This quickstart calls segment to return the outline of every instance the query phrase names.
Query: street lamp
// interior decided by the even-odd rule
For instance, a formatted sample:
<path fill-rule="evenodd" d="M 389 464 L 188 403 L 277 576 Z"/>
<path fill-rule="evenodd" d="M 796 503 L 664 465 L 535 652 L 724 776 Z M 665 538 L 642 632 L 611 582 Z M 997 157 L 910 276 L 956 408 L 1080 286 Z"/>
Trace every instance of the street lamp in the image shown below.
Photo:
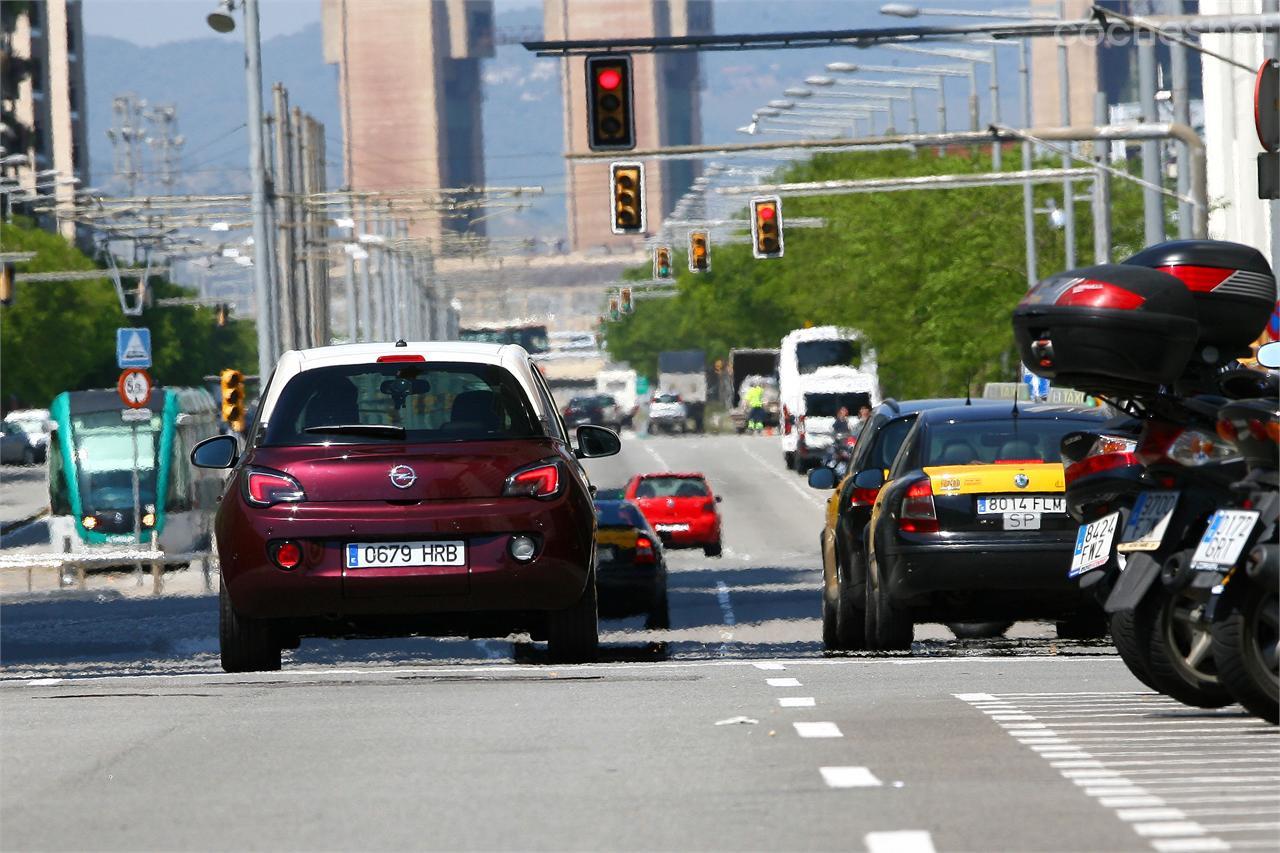
<path fill-rule="evenodd" d="M 805 83 L 812 86 L 834 88 L 838 82 L 845 86 L 863 88 L 907 89 L 907 95 L 897 96 L 907 100 L 909 111 L 910 133 L 919 134 L 918 110 L 915 94 L 916 89 L 939 91 L 940 81 L 914 80 L 886 81 L 876 80 L 855 80 L 839 81 L 831 77 L 815 75 L 805 79 Z M 841 97 L 856 98 L 865 93 L 843 93 L 831 91 L 823 94 L 829 97 Z"/>
<path fill-rule="evenodd" d="M 828 72 L 843 73 L 856 73 L 863 72 L 920 75 L 929 76 L 935 78 L 938 94 L 939 133 L 947 131 L 945 88 L 943 84 L 946 77 L 970 77 L 970 71 L 952 66 L 887 66 L 832 62 L 824 66 Z"/>
<path fill-rule="evenodd" d="M 978 101 L 976 77 L 976 63 L 983 63 L 989 66 L 989 86 L 992 123 L 999 124 L 1001 120 L 998 80 L 998 57 L 993 46 L 984 51 L 941 48 L 922 48 L 905 45 L 889 45 L 892 49 L 963 60 L 971 63 L 971 100 L 972 130 L 978 130 Z M 993 169 L 997 171 L 1001 170 L 1001 147 L 999 141 L 993 143 L 992 154 Z"/>
<path fill-rule="evenodd" d="M 272 265 L 269 253 L 270 244 L 267 224 L 265 150 L 262 107 L 262 79 L 258 0 L 241 0 L 240 4 L 244 17 L 249 149 L 253 233 L 256 249 L 261 252 L 260 262 L 253 265 L 254 281 L 258 315 L 256 324 L 259 376 L 270 377 L 276 354 L 276 309 L 270 278 Z M 234 0 L 221 0 L 216 10 L 207 17 L 208 25 L 218 33 L 230 33 L 235 29 Z"/>

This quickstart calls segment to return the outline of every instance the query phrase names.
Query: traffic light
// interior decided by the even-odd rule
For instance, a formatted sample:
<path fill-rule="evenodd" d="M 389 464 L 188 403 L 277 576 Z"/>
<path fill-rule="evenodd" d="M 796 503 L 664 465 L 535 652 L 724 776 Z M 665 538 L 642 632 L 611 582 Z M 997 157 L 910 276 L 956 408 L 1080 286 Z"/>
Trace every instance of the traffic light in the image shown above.
<path fill-rule="evenodd" d="M 620 295 L 620 309 L 622 314 L 630 314 L 634 311 L 632 291 L 631 288 L 622 288 Z"/>
<path fill-rule="evenodd" d="M 784 250 L 780 196 L 771 196 L 752 199 L 751 203 L 752 213 L 752 230 L 753 256 L 758 259 L 783 257 Z"/>
<path fill-rule="evenodd" d="M 613 203 L 611 217 L 612 233 L 617 234 L 643 233 L 645 226 L 644 180 L 644 169 L 642 164 L 637 162 L 616 162 L 611 165 L 611 183 Z"/>
<path fill-rule="evenodd" d="M 610 299 L 608 316 L 610 321 L 618 321 L 620 318 L 619 299 L 615 297 Z"/>
<path fill-rule="evenodd" d="M 16 271 L 14 263 L 4 262 L 0 264 L 0 305 L 7 306 L 11 305 L 14 297 Z"/>
<path fill-rule="evenodd" d="M 660 246 L 655 249 L 654 260 L 654 279 L 667 280 L 673 278 L 673 273 L 671 261 L 671 249 L 666 246 Z"/>
<path fill-rule="evenodd" d="M 709 270 L 709 233 L 705 231 L 690 231 L 689 236 L 689 270 L 694 273 L 705 272 Z"/>
<path fill-rule="evenodd" d="M 224 369 L 220 374 L 221 398 L 221 412 L 223 420 L 238 432 L 243 432 L 245 428 L 245 382 L 243 373 L 234 369 Z"/>
<path fill-rule="evenodd" d="M 634 119 L 632 109 L 632 81 L 630 56 L 590 56 L 586 59 L 587 89 L 588 143 L 591 150 L 629 150 L 635 147 Z"/>

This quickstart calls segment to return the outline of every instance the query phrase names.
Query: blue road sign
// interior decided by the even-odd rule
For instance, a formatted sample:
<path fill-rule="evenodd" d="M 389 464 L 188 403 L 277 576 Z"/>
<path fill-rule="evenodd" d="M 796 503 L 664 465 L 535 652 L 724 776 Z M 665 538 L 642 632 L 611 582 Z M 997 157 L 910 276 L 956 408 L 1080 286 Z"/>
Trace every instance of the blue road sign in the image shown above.
<path fill-rule="evenodd" d="M 145 328 L 129 328 L 117 328 L 117 361 L 120 368 L 148 368 L 152 365 L 150 329 Z"/>
<path fill-rule="evenodd" d="M 1039 401 L 1047 400 L 1050 392 L 1050 381 L 1046 378 L 1040 377 L 1029 371 L 1024 364 L 1022 370 L 1022 380 L 1028 387 L 1029 395 L 1033 401 L 1041 400 Z"/>

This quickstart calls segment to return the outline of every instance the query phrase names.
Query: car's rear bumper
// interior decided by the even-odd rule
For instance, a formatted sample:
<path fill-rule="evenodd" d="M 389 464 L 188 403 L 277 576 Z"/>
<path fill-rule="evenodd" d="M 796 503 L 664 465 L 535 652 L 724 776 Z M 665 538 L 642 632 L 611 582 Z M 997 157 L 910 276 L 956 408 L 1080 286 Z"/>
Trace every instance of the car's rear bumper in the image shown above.
<path fill-rule="evenodd" d="M 428 502 L 408 507 L 379 502 L 280 505 L 259 511 L 249 510 L 238 497 L 229 495 L 217 522 L 218 545 L 224 583 L 238 611 L 255 618 L 293 618 L 364 615 L 411 615 L 455 612 L 552 610 L 566 608 L 580 598 L 591 565 L 594 527 L 590 502 L 565 496 L 549 502 L 523 498 Z M 435 540 L 464 540 L 467 549 L 466 565 L 453 567 L 344 569 L 345 546 L 352 542 Z M 278 568 L 269 558 L 268 544 L 286 539 L 302 544 L 304 563 L 291 571 Z M 535 559 L 519 564 L 507 551 L 512 535 L 530 535 L 541 543 Z"/>
<path fill-rule="evenodd" d="M 669 548 L 695 548 L 718 544 L 721 539 L 721 534 L 719 524 L 713 520 L 692 520 L 694 521 L 669 522 L 657 521 L 652 523 L 664 545 Z M 670 524 L 689 524 L 689 530 L 665 530 L 660 528 Z"/>
<path fill-rule="evenodd" d="M 1072 612 L 1093 600 L 1067 575 L 1074 547 L 1074 530 L 1020 541 L 977 540 L 931 544 L 896 541 L 885 550 L 889 598 L 900 603 L 923 608 L 942 619 L 955 619 L 961 616 L 1022 617 L 1050 616 Z"/>
<path fill-rule="evenodd" d="M 653 607 L 659 590 L 665 587 L 666 572 L 658 565 L 641 565 L 618 563 L 600 563 L 597 568 L 598 605 L 600 616 L 604 618 L 613 618 L 646 613 Z"/>

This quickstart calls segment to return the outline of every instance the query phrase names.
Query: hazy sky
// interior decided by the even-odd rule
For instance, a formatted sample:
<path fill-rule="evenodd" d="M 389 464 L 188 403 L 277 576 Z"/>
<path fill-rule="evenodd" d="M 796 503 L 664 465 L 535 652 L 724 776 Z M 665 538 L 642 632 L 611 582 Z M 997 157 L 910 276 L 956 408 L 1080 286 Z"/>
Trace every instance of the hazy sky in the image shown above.
<path fill-rule="evenodd" d="M 217 0 L 84 0 L 82 8 L 83 25 L 88 34 L 112 36 L 142 45 L 151 45 L 216 35 L 205 23 L 205 17 L 217 6 Z M 320 20 L 320 0 L 260 0 L 260 20 L 263 39 L 292 33 Z M 495 5 L 501 10 L 541 5 L 535 0 L 497 0 Z"/>

